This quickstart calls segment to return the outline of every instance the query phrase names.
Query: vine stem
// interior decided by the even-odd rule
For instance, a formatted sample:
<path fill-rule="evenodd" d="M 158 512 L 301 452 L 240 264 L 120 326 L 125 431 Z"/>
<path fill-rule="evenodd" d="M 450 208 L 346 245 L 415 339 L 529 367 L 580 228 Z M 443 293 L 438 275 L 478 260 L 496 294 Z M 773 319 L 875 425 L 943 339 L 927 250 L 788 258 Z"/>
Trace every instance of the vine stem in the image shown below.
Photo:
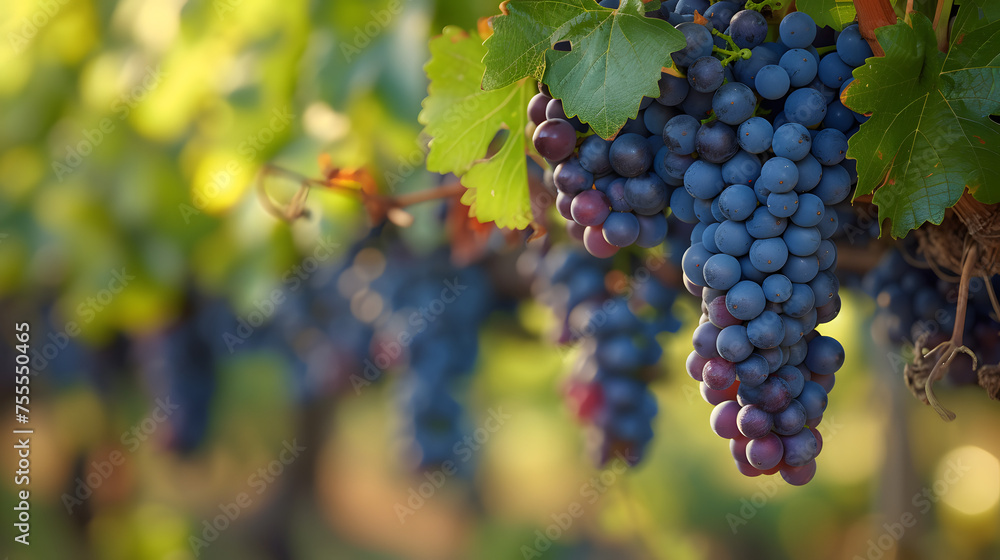
<path fill-rule="evenodd" d="M 978 260 L 979 252 L 979 247 L 977 243 L 973 242 L 966 251 L 961 275 L 955 321 L 951 338 L 936 347 L 923 356 L 927 357 L 941 350 L 941 354 L 937 359 L 935 364 L 925 383 L 925 392 L 929 403 L 945 421 L 955 420 L 955 414 L 942 406 L 934 395 L 932 387 L 935 382 L 946 374 L 953 359 L 961 352 L 968 354 L 972 358 L 974 370 L 977 366 L 977 359 L 974 353 L 963 344 L 965 321 L 968 305 L 970 281 L 973 276 L 973 270 Z"/>
<path fill-rule="evenodd" d="M 392 196 L 386 196 L 368 193 L 359 187 L 360 182 L 333 177 L 327 180 L 308 177 L 297 172 L 270 163 L 263 165 L 255 180 L 257 195 L 262 208 L 277 219 L 288 222 L 310 216 L 304 205 L 309 192 L 313 188 L 333 189 L 360 199 L 374 216 L 382 216 L 402 227 L 411 225 L 414 218 L 402 208 L 428 201 L 449 198 L 461 194 L 465 189 L 459 182 L 455 181 L 429 189 Z M 283 207 L 274 202 L 267 191 L 264 180 L 269 175 L 283 176 L 299 182 L 300 187 L 287 206 Z"/>
<path fill-rule="evenodd" d="M 895 12 L 889 0 L 855 0 L 855 6 L 858 18 L 861 35 L 866 39 L 876 56 L 884 56 L 885 52 L 879 44 L 874 34 L 874 30 L 883 26 L 896 24 Z"/>
<path fill-rule="evenodd" d="M 938 49 L 942 52 L 947 52 L 949 35 L 948 30 L 948 25 L 952 9 L 953 0 L 938 0 L 935 16 L 933 22 L 933 26 L 938 44 Z"/>

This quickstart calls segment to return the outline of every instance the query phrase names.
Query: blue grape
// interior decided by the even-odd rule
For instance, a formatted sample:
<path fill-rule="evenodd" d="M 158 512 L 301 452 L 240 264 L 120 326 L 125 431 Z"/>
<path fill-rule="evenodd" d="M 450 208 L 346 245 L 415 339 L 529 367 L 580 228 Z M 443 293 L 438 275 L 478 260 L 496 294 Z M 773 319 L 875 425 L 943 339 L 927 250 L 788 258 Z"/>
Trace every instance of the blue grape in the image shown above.
<path fill-rule="evenodd" d="M 781 21 L 779 25 L 779 33 L 781 41 L 790 48 L 804 48 L 811 45 L 816 36 L 817 28 L 815 22 L 809 15 L 802 12 L 793 12 L 786 15 Z"/>
<path fill-rule="evenodd" d="M 710 323 L 706 322 L 698 326 L 695 330 L 692 336 L 692 341 L 695 352 L 700 356 L 708 360 L 719 357 L 717 346 L 717 339 L 721 330 Z"/>
<path fill-rule="evenodd" d="M 686 114 L 676 116 L 668 121 L 664 127 L 662 133 L 663 142 L 671 151 L 682 154 L 692 154 L 695 150 L 695 146 L 696 136 L 701 124 L 696 118 Z"/>
<path fill-rule="evenodd" d="M 686 189 L 678 188 L 673 191 L 669 202 L 669 206 L 674 216 L 681 221 L 688 223 L 693 223 L 698 220 L 694 213 L 694 206 L 695 199 L 688 193 Z"/>
<path fill-rule="evenodd" d="M 637 177 L 631 177 L 626 181 L 625 190 L 625 198 L 635 213 L 643 215 L 653 215 L 661 212 L 666 206 L 669 196 L 668 188 L 656 174 L 646 173 Z"/>
<path fill-rule="evenodd" d="M 655 136 L 661 134 L 667 122 L 679 114 L 675 109 L 659 104 L 652 104 L 642 112 L 642 119 L 647 133 Z"/>
<path fill-rule="evenodd" d="M 828 404 L 828 395 L 821 385 L 813 381 L 807 381 L 798 397 L 797 400 L 803 407 L 808 418 L 818 418 L 823 414 Z"/>
<path fill-rule="evenodd" d="M 778 156 L 772 158 L 765 162 L 761 169 L 759 178 L 756 185 L 767 190 L 772 193 L 787 193 L 791 191 L 796 187 L 799 177 L 799 173 L 798 168 L 794 162 L 786 158 Z"/>
<path fill-rule="evenodd" d="M 776 312 L 764 310 L 759 316 L 748 322 L 746 329 L 747 336 L 750 342 L 756 347 L 762 349 L 768 349 L 776 347 L 781 343 L 785 336 L 784 325 L 780 316 Z"/>
<path fill-rule="evenodd" d="M 744 185 L 735 184 L 726 188 L 719 196 L 717 200 L 721 211 L 726 218 L 736 221 L 742 221 L 748 219 L 753 213 L 757 206 L 757 201 L 753 189 Z"/>
<path fill-rule="evenodd" d="M 573 196 L 591 188 L 594 183 L 594 177 L 592 173 L 582 167 L 580 160 L 577 158 L 572 158 L 556 166 L 553 175 L 553 182 L 558 190 L 568 195 Z"/>
<path fill-rule="evenodd" d="M 792 289 L 792 283 L 788 278 L 781 274 L 770 274 L 762 283 L 762 288 L 768 302 L 779 303 L 783 303 L 787 301 L 791 295 Z"/>
<path fill-rule="evenodd" d="M 762 67 L 769 65 L 777 65 L 780 59 L 780 55 L 759 45 L 751 50 L 752 55 L 749 59 L 736 61 L 734 70 L 737 80 L 752 88 L 756 89 L 756 77 Z"/>
<path fill-rule="evenodd" d="M 720 194 L 726 185 L 722 175 L 721 166 L 702 160 L 696 160 L 688 169 L 685 173 L 684 180 L 684 186 L 688 193 L 692 196 L 699 199 L 712 199 Z"/>
<path fill-rule="evenodd" d="M 638 220 L 634 214 L 627 212 L 612 212 L 607 217 L 604 223 L 603 232 L 606 241 L 611 244 L 618 247 L 626 247 L 634 243 L 638 238 L 640 230 L 640 225 Z"/>
<path fill-rule="evenodd" d="M 823 168 L 821 164 L 811 155 L 807 155 L 795 162 L 799 172 L 799 179 L 795 188 L 796 193 L 805 193 L 813 189 L 819 182 L 822 176 Z"/>
<path fill-rule="evenodd" d="M 726 218 L 722 212 L 718 204 L 718 198 L 716 197 L 715 199 L 708 201 L 710 205 L 710 210 L 712 214 L 713 219 L 717 222 L 722 222 L 726 220 Z"/>
<path fill-rule="evenodd" d="M 735 365 L 735 372 L 741 384 L 751 388 L 759 385 L 765 381 L 769 373 L 769 367 L 766 359 L 759 354 L 755 353 Z"/>
<path fill-rule="evenodd" d="M 575 131 L 583 133 L 588 131 L 588 126 L 580 121 L 577 117 L 569 118 L 564 110 L 562 100 L 558 99 L 553 99 L 548 102 L 545 111 L 545 115 L 548 120 L 559 119 L 569 122 Z"/>
<path fill-rule="evenodd" d="M 804 429 L 799 432 L 791 436 L 779 436 L 784 450 L 784 460 L 786 464 L 792 467 L 800 467 L 805 465 L 814 459 L 818 453 L 818 443 L 815 437 L 809 429 Z"/>
<path fill-rule="evenodd" d="M 721 122 L 731 125 L 739 125 L 753 115 L 756 103 L 756 99 L 752 90 L 744 84 L 737 82 L 731 82 L 719 87 L 714 96 L 712 106 L 716 115 Z"/>
<path fill-rule="evenodd" d="M 656 99 L 657 102 L 668 107 L 673 107 L 681 104 L 685 99 L 689 92 L 690 86 L 686 79 L 662 73 L 658 83 L 659 91 L 659 95 Z"/>
<path fill-rule="evenodd" d="M 649 216 L 637 216 L 640 226 L 640 232 L 637 240 L 635 244 L 640 247 L 645 248 L 651 248 L 659 246 L 664 240 L 667 234 L 668 228 L 666 217 L 662 213 Z"/>
<path fill-rule="evenodd" d="M 720 121 L 712 121 L 701 126 L 696 135 L 696 151 L 706 161 L 713 163 L 720 164 L 731 158 L 739 149 L 735 133 L 731 127 Z"/>
<path fill-rule="evenodd" d="M 800 467 L 783 467 L 779 472 L 783 479 L 789 484 L 796 486 L 801 486 L 807 484 L 814 476 L 817 468 L 815 460 L 813 460 Z"/>
<path fill-rule="evenodd" d="M 748 321 L 758 316 L 764 309 L 766 302 L 762 288 L 755 282 L 746 280 L 738 282 L 727 294 L 726 299 L 727 308 L 732 316 L 738 319 Z"/>
<path fill-rule="evenodd" d="M 738 390 L 738 401 L 745 405 L 756 405 L 765 411 L 772 414 L 784 409 L 792 399 L 787 383 L 783 380 L 770 374 L 767 379 L 760 385 L 756 387 L 746 387 L 740 386 Z"/>
<path fill-rule="evenodd" d="M 662 154 L 662 159 L 658 159 L 653 163 L 662 168 L 662 173 L 667 176 L 663 180 L 679 181 L 683 185 L 683 178 L 686 171 L 695 160 L 691 155 L 673 152 L 664 147 L 658 155 Z"/>
<path fill-rule="evenodd" d="M 712 253 L 719 253 L 720 251 L 715 240 L 715 235 L 721 223 L 715 222 L 717 223 L 708 224 L 704 229 L 702 233 L 701 240 L 705 247 L 705 249 Z"/>
<path fill-rule="evenodd" d="M 808 130 L 800 124 L 790 122 L 775 129 L 774 135 L 772 141 L 772 148 L 776 156 L 783 157 L 793 161 L 797 161 L 802 159 L 810 153 L 812 141 Z"/>
<path fill-rule="evenodd" d="M 797 209 L 798 203 L 798 195 L 794 192 L 789 192 L 785 193 L 771 193 L 767 199 L 767 206 L 768 210 L 773 216 L 787 218 L 793 215 Z"/>
<path fill-rule="evenodd" d="M 748 255 L 745 255 L 739 258 L 740 261 L 743 279 L 755 282 L 760 283 L 766 278 L 767 274 L 758 270 L 752 263 Z"/>
<path fill-rule="evenodd" d="M 547 103 L 551 100 L 551 97 L 543 93 L 538 93 L 530 99 L 527 110 L 529 118 L 535 125 L 539 125 L 546 120 L 545 112 Z"/>
<path fill-rule="evenodd" d="M 790 297 L 782 304 L 782 312 L 791 317 L 796 318 L 805 316 L 809 311 L 815 307 L 815 296 L 813 291 L 808 284 L 799 284 L 793 283 Z"/>
<path fill-rule="evenodd" d="M 839 281 L 834 273 L 827 270 L 823 270 L 818 272 L 816 276 L 809 284 L 814 293 L 816 306 L 818 307 L 834 301 L 839 290 Z"/>
<path fill-rule="evenodd" d="M 741 435 L 737 426 L 737 416 L 741 407 L 734 401 L 725 401 L 714 408 L 710 418 L 710 425 L 715 433 L 721 437 L 728 438 L 735 438 Z"/>
<path fill-rule="evenodd" d="M 556 198 L 556 207 L 561 216 L 567 220 L 572 220 L 571 208 L 573 197 L 562 192 L 558 192 Z"/>
<path fill-rule="evenodd" d="M 705 281 L 708 286 L 720 290 L 727 290 L 740 281 L 741 271 L 739 262 L 735 257 L 724 254 L 716 254 L 709 258 L 705 263 L 703 270 Z"/>
<path fill-rule="evenodd" d="M 779 61 L 779 66 L 786 71 L 792 87 L 801 88 L 810 84 L 817 77 L 818 62 L 812 53 L 806 50 L 797 48 L 793 48 L 786 52 Z M 829 102 L 824 99 L 824 105 Z M 786 103 L 786 114 L 787 112 L 787 101 Z"/>
<path fill-rule="evenodd" d="M 819 230 L 814 227 L 802 227 L 794 224 L 790 224 L 784 233 L 782 238 L 787 246 L 789 254 L 803 257 L 814 254 L 819 248 L 822 239 Z"/>
<path fill-rule="evenodd" d="M 679 0 L 676 5 L 674 11 L 679 14 L 693 14 L 696 10 L 703 15 L 710 5 L 709 0 Z"/>
<path fill-rule="evenodd" d="M 720 31 L 724 31 L 729 26 L 733 15 L 742 8 L 735 2 L 725 1 L 717 2 L 703 12 L 704 17 L 708 18 L 711 22 L 714 28 Z"/>
<path fill-rule="evenodd" d="M 615 177 L 608 186 L 605 193 L 610 202 L 611 210 L 617 212 L 630 212 L 633 210 L 626 197 L 626 191 L 627 179 L 620 177 Z"/>
<path fill-rule="evenodd" d="M 822 124 L 824 128 L 835 129 L 845 133 L 853 127 L 856 123 L 854 112 L 844 106 L 838 98 L 828 104 L 826 117 L 824 119 Z"/>
<path fill-rule="evenodd" d="M 793 399 L 785 409 L 773 415 L 773 429 L 777 434 L 789 436 L 800 432 L 805 426 L 807 419 L 806 410 L 800 402 Z"/>
<path fill-rule="evenodd" d="M 712 198 L 705 199 L 701 198 L 696 198 L 693 203 L 693 210 L 697 219 L 699 220 L 700 224 L 705 225 L 718 222 L 713 215 L 714 207 L 714 199 Z"/>
<path fill-rule="evenodd" d="M 850 193 L 851 187 L 851 182 L 850 175 L 842 165 L 823 167 L 823 174 L 818 185 L 813 189 L 810 192 L 821 199 L 828 206 L 832 206 L 846 199 Z"/>
<path fill-rule="evenodd" d="M 705 245 L 705 249 L 712 253 L 719 253 L 719 246 L 715 244 L 715 233 L 719 228 L 719 222 L 713 223 L 705 226 L 701 233 L 701 242 Z"/>
<path fill-rule="evenodd" d="M 694 23 L 682 23 L 676 26 L 676 29 L 684 34 L 686 45 L 683 49 L 675 52 L 671 55 L 677 66 L 682 67 L 687 67 L 699 58 L 711 55 L 713 45 L 712 34 L 705 26 Z"/>
<path fill-rule="evenodd" d="M 785 96 L 788 92 L 791 85 L 791 80 L 786 70 L 778 65 L 771 64 L 762 67 L 757 71 L 757 75 L 754 84 L 758 93 L 765 99 L 776 100 Z"/>
<path fill-rule="evenodd" d="M 827 103 L 822 94 L 815 89 L 804 87 L 792 92 L 786 99 L 784 112 L 790 123 L 796 123 L 809 127 L 820 124 L 826 115 Z"/>
<path fill-rule="evenodd" d="M 819 270 L 818 263 L 818 258 L 813 255 L 804 257 L 790 255 L 784 267 L 782 268 L 781 273 L 788 277 L 794 283 L 808 283 L 815 277 Z"/>
<path fill-rule="evenodd" d="M 758 154 L 765 152 L 770 148 L 773 134 L 773 129 L 770 123 L 766 119 L 759 117 L 752 117 L 740 124 L 737 134 L 737 139 L 741 148 L 749 153 Z"/>
<path fill-rule="evenodd" d="M 784 328 L 784 337 L 780 346 L 789 348 L 799 342 L 805 334 L 802 322 L 798 319 L 785 315 L 780 315 Z M 792 365 L 790 362 L 786 365 Z M 790 361 L 791 356 L 788 357 Z"/>
<path fill-rule="evenodd" d="M 747 231 L 746 226 L 741 222 L 730 220 L 726 220 L 720 224 L 715 233 L 715 241 L 720 251 L 735 257 L 746 255 L 749 251 L 754 239 Z"/>
<path fill-rule="evenodd" d="M 761 163 L 758 157 L 748 152 L 740 151 L 726 162 L 722 164 L 723 179 L 729 184 L 753 185 L 760 174 L 761 168 Z"/>
<path fill-rule="evenodd" d="M 652 164 L 653 155 L 650 151 L 648 144 L 643 136 L 630 133 L 621 135 L 613 141 L 609 151 L 609 156 L 612 168 L 615 172 L 624 177 L 635 177 L 646 173 Z"/>
<path fill-rule="evenodd" d="M 813 140 L 812 147 L 812 154 L 817 160 L 821 164 L 825 166 L 831 166 L 839 163 L 844 160 L 848 147 L 848 141 L 846 136 L 841 132 L 835 129 L 828 129 L 820 130 Z"/>
<path fill-rule="evenodd" d="M 758 351 L 758 354 L 762 356 L 766 361 L 768 365 L 768 374 L 772 373 L 785 364 L 785 356 L 781 347 L 772 349 L 762 349 Z"/>
<path fill-rule="evenodd" d="M 805 193 L 799 195 L 798 199 L 799 203 L 799 207 L 790 219 L 794 225 L 802 227 L 809 227 L 818 226 L 825 216 L 826 211 L 826 207 L 822 200 L 817 196 L 811 193 Z M 822 231 L 820 235 L 822 238 Z"/>
<path fill-rule="evenodd" d="M 873 52 L 869 44 L 862 36 L 858 24 L 853 24 L 844 28 L 837 39 L 837 52 L 845 64 L 854 67 L 858 67 L 864 64 L 866 59 L 873 56 Z"/>
<path fill-rule="evenodd" d="M 742 10 L 734 14 L 730 22 L 730 30 L 728 34 L 740 48 L 747 48 L 752 49 L 763 43 L 767 35 L 768 29 L 767 22 L 763 15 L 758 12 L 751 10 Z"/>
<path fill-rule="evenodd" d="M 837 260 L 837 252 L 836 245 L 828 239 L 824 239 L 820 244 L 819 249 L 815 252 L 819 261 L 819 268 L 821 272 L 829 269 L 835 265 Z M 917 307 L 921 309 L 926 307 Z"/>
<path fill-rule="evenodd" d="M 780 270 L 786 264 L 789 254 L 785 241 L 782 238 L 776 237 L 775 238 L 759 239 L 753 241 L 749 253 L 750 261 L 754 268 L 763 273 L 774 273 Z"/>
<path fill-rule="evenodd" d="M 582 167 L 596 176 L 605 174 L 611 171 L 611 165 L 609 157 L 609 151 L 612 143 L 595 134 L 589 136 L 584 139 L 579 148 L 579 162 Z"/>
<path fill-rule="evenodd" d="M 741 325 L 731 325 L 721 330 L 717 338 L 717 351 L 720 357 L 730 362 L 739 362 L 749 357 L 753 353 L 754 348 L 747 336 L 747 328 Z"/>
<path fill-rule="evenodd" d="M 687 79 L 692 88 L 696 91 L 704 93 L 713 92 L 722 86 L 724 79 L 724 74 L 723 67 L 720 61 L 712 56 L 704 56 L 694 61 L 687 70 Z"/>
<path fill-rule="evenodd" d="M 853 68 L 844 62 L 840 55 L 835 52 L 826 55 L 821 59 L 818 68 L 818 75 L 822 83 L 828 87 L 839 90 L 844 82 L 852 78 Z"/>
<path fill-rule="evenodd" d="M 775 372 L 772 375 L 783 380 L 788 386 L 790 395 L 794 398 L 799 396 L 803 388 L 805 381 L 803 373 L 797 367 L 785 365 L 781 367 Z"/>
<path fill-rule="evenodd" d="M 768 210 L 765 205 L 756 209 L 750 219 L 745 222 L 748 231 L 755 239 L 765 239 L 780 236 L 784 231 L 787 226 L 787 219 L 773 216 Z"/>

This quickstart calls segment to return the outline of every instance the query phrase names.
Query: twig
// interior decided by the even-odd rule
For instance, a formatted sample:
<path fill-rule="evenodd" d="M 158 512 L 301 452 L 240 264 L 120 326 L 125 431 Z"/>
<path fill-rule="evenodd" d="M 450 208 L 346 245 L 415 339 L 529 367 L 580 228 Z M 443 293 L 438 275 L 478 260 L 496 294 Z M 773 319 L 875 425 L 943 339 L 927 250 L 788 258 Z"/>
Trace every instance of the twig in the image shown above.
<path fill-rule="evenodd" d="M 938 44 L 938 49 L 942 52 L 947 52 L 949 35 L 948 30 L 952 8 L 953 0 L 938 0 L 935 16 L 933 22 L 933 26 Z"/>
<path fill-rule="evenodd" d="M 423 202 L 451 197 L 463 193 L 466 188 L 457 181 L 449 183 L 433 188 L 415 192 L 403 194 L 395 197 L 386 197 L 386 200 L 391 201 L 390 206 L 395 207 L 405 207 Z"/>
<path fill-rule="evenodd" d="M 861 34 L 867 41 L 872 49 L 875 56 L 884 57 L 885 53 L 875 37 L 874 30 L 880 27 L 896 24 L 896 15 L 889 0 L 855 0 L 855 6 L 858 16 L 859 27 Z"/>
<path fill-rule="evenodd" d="M 973 369 L 977 368 L 977 356 L 963 344 L 966 317 L 969 295 L 969 287 L 975 265 L 978 259 L 978 245 L 974 241 L 965 252 L 965 258 L 962 270 L 962 278 L 959 288 L 958 302 L 953 330 L 951 338 L 932 350 L 924 354 L 925 358 L 942 351 L 926 381 L 925 392 L 929 403 L 944 420 L 950 421 L 955 419 L 955 414 L 942 406 L 934 395 L 932 387 L 937 380 L 945 375 L 953 359 L 961 352 L 968 354 L 973 360 Z"/>

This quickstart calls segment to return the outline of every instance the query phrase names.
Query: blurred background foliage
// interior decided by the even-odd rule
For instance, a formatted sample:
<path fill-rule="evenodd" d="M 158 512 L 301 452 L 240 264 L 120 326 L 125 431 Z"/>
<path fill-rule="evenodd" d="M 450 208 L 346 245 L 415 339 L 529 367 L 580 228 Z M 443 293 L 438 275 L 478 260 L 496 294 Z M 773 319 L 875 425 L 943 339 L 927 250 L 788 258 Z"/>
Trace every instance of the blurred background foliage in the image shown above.
<path fill-rule="evenodd" d="M 438 179 L 420 170 L 423 148 L 416 119 L 425 90 L 426 41 L 447 24 L 470 29 L 497 9 L 496 0 L 401 0 L 354 2 L 272 2 L 261 0 L 5 0 L 0 10 L 0 282 L 4 337 L 10 339 L 14 321 L 31 321 L 35 348 L 58 340 L 71 321 L 80 328 L 71 345 L 104 352 L 96 363 L 66 350 L 33 380 L 32 546 L 11 544 L 11 524 L 5 522 L 3 550 L 13 558 L 180 559 L 195 558 L 189 539 L 248 487 L 248 477 L 274 463 L 287 440 L 309 441 L 310 447 L 252 501 L 199 558 L 519 559 L 574 501 L 584 502 L 584 514 L 542 556 L 548 558 L 1000 558 L 1000 444 L 997 407 L 975 388 L 952 391 L 944 397 L 960 418 L 948 425 L 905 393 L 899 364 L 891 364 L 867 335 L 873 303 L 857 293 L 846 295 L 844 311 L 828 329 L 844 343 L 849 356 L 825 419 L 824 450 L 816 479 L 804 489 L 737 475 L 725 445 L 708 428 L 709 409 L 682 370 L 698 311 L 689 301 L 677 305 L 686 328 L 666 338 L 656 438 L 645 464 L 612 482 L 593 505 L 581 499 L 581 486 L 599 474 L 584 457 L 581 430 L 564 407 L 557 388 L 572 357 L 547 340 L 552 313 L 532 301 L 493 317 L 481 334 L 481 358 L 472 385 L 471 415 L 480 421 L 501 407 L 512 419 L 483 446 L 472 480 L 449 482 L 402 524 L 393 509 L 426 479 L 410 474 L 399 459 L 394 401 L 384 387 L 300 406 L 288 357 L 250 348 L 219 362 L 207 438 L 192 453 L 174 454 L 155 431 L 133 451 L 121 437 L 156 409 L 157 383 L 114 355 L 117 341 L 154 335 L 180 318 L 191 290 L 227 301 L 242 317 L 324 240 L 333 239 L 341 253 L 365 232 L 366 218 L 358 202 L 333 192 L 313 192 L 307 202 L 313 218 L 288 225 L 265 213 L 253 187 L 254 175 L 268 160 L 315 177 L 323 152 L 339 167 L 369 166 L 382 189 L 401 192 L 436 185 Z M 415 208 L 418 224 L 401 236 L 414 247 L 430 250 L 445 237 L 432 205 Z M 67 508 L 65 496 L 117 450 L 126 457 L 80 507 Z M 870 548 L 907 512 L 917 520 L 895 553 Z M 919 497 L 958 464 L 969 467 L 925 512 Z M 133 279 L 114 297 L 101 296 L 122 269 Z M 288 201 L 297 185 L 274 181 L 269 187 L 276 200 Z M 0 503 L 14 504 L 12 477 L 2 477 Z M 3 445 L 0 460 L 6 470 L 16 462 L 10 445 Z M 4 375 L 4 401 L 12 401 L 12 379 Z"/>

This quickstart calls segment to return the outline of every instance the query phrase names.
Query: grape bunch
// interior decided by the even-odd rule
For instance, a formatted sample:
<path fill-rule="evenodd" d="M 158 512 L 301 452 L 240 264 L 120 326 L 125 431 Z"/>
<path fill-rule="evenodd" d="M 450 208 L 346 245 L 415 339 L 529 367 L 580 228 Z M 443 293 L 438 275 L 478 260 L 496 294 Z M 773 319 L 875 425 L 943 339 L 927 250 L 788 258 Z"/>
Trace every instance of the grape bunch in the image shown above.
<path fill-rule="evenodd" d="M 374 321 L 376 333 L 372 341 L 371 351 L 375 367 L 400 369 L 403 373 L 396 386 L 404 424 L 402 430 L 407 441 L 407 455 L 416 469 L 434 468 L 449 460 L 457 463 L 456 448 L 469 431 L 460 399 L 469 373 L 473 372 L 478 356 L 478 329 L 493 309 L 495 302 L 493 288 L 488 275 L 476 265 L 458 269 L 452 265 L 447 251 L 420 258 L 401 246 L 386 254 L 384 272 L 372 281 L 368 289 L 377 296 L 383 310 Z"/>
<path fill-rule="evenodd" d="M 813 478 L 821 442 L 817 428 L 828 403 L 827 395 L 844 360 L 844 348 L 834 339 L 818 334 L 816 326 L 834 319 L 840 310 L 839 282 L 835 273 L 837 250 L 831 239 L 839 222 L 833 207 L 847 198 L 857 177 L 852 160 L 845 160 L 848 139 L 863 119 L 842 107 L 837 94 L 871 52 L 854 25 L 836 37 L 836 50 L 821 57 L 816 47 L 828 50 L 812 19 L 804 13 L 791 12 L 779 23 L 779 41 L 767 43 L 768 21 L 758 12 L 743 10 L 709 21 L 722 43 L 733 44 L 726 61 L 734 60 L 732 80 L 713 53 L 711 28 L 693 22 L 678 25 L 688 39 L 686 48 L 672 55 L 678 66 L 686 69 L 690 90 L 681 114 L 666 123 L 662 137 L 671 155 L 691 158 L 683 176 L 683 187 L 673 192 L 669 206 L 678 219 L 696 223 L 682 265 L 690 292 L 702 296 L 702 321 L 693 335 L 694 349 L 687 362 L 688 372 L 701 383 L 702 396 L 715 407 L 711 417 L 712 429 L 729 440 L 738 470 L 749 476 L 779 472 L 790 484 L 804 484 Z"/>
<path fill-rule="evenodd" d="M 766 17 L 739 2 L 669 1 L 648 16 L 669 20 L 685 36 L 686 46 L 670 56 L 685 78 L 664 72 L 659 83 L 660 96 L 642 99 L 638 113 L 611 142 L 592 134 L 576 141 L 589 127 L 564 112 L 561 101 L 550 97 L 544 84 L 528 107 L 529 118 L 537 125 L 533 137 L 536 150 L 556 166 L 553 175 L 559 213 L 568 220 L 568 230 L 596 257 L 609 257 L 625 246 L 656 246 L 667 236 L 666 209 L 678 220 L 695 224 L 681 264 L 689 291 L 702 297 L 703 321 L 694 334 L 695 349 L 688 361 L 688 370 L 702 385 L 702 395 L 716 407 L 711 423 L 718 434 L 728 438 L 740 472 L 753 476 L 778 472 L 791 484 L 804 484 L 812 478 L 821 442 L 816 428 L 827 405 L 827 395 L 844 360 L 844 350 L 836 340 L 820 335 L 815 328 L 840 313 L 839 281 L 835 273 L 837 250 L 832 238 L 840 222 L 834 206 L 846 200 L 858 178 L 854 160 L 846 159 L 848 140 L 866 119 L 842 105 L 839 94 L 853 81 L 852 71 L 873 53 L 854 24 L 837 34 L 819 29 L 807 13 L 789 12 L 771 35 Z"/>
<path fill-rule="evenodd" d="M 553 250 L 546 255 L 541 269 L 546 281 L 551 303 L 555 304 L 564 325 L 560 342 L 580 341 L 581 349 L 566 388 L 566 397 L 577 417 L 592 428 L 590 451 L 598 465 L 604 465 L 616 457 L 633 466 L 641 461 L 653 436 L 652 423 L 658 411 L 657 401 L 648 386 L 657 374 L 656 366 L 663 351 L 655 337 L 659 332 L 676 331 L 680 323 L 671 315 L 676 291 L 652 276 L 636 280 L 628 296 L 612 296 L 605 287 L 607 265 L 600 260 L 575 250 Z M 645 312 L 641 318 L 632 310 L 641 303 Z"/>
<path fill-rule="evenodd" d="M 567 221 L 570 234 L 583 242 L 590 253 L 599 257 L 610 257 L 620 248 L 635 244 L 641 247 L 654 247 L 662 243 L 667 233 L 666 208 L 672 187 L 680 185 L 679 177 L 671 177 L 662 165 L 653 168 L 663 144 L 660 136 L 663 125 L 678 112 L 647 97 L 643 102 L 643 108 L 637 118 L 629 121 L 615 140 L 609 142 L 594 134 L 583 139 L 576 154 L 576 133 L 589 130 L 579 120 L 566 118 L 561 101 L 540 92 L 529 103 L 529 116 L 537 125 L 533 137 L 535 147 L 542 156 L 556 164 L 552 179 L 557 189 L 556 208 Z"/>

